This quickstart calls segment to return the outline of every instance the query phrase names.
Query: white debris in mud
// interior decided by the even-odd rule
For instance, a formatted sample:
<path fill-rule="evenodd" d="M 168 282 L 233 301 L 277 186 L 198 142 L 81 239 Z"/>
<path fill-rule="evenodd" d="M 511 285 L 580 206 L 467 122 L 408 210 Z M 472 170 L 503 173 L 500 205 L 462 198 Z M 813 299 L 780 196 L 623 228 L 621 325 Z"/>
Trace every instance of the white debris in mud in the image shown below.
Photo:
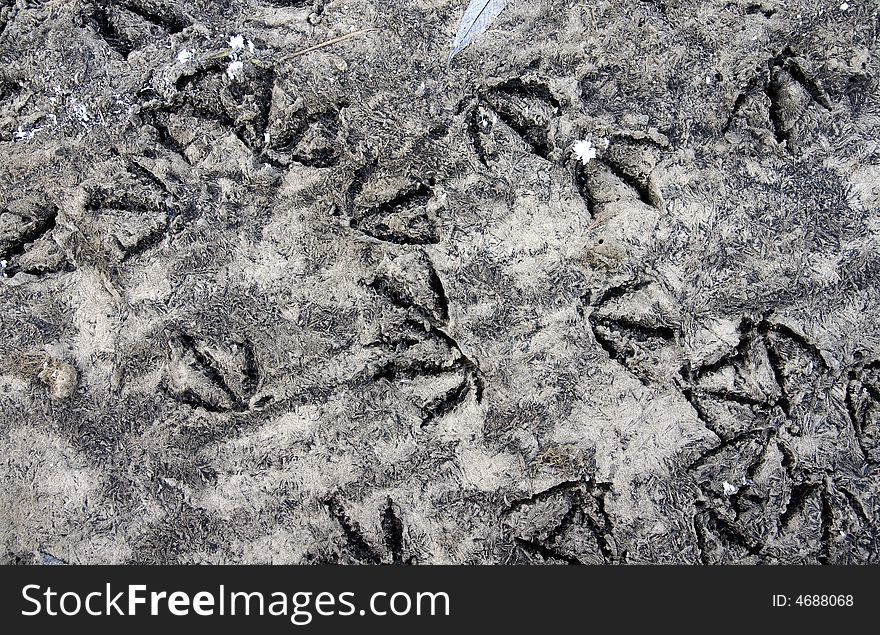
<path fill-rule="evenodd" d="M 243 63 L 239 60 L 234 60 L 230 62 L 227 68 L 226 75 L 231 79 L 236 79 L 241 73 L 243 69 Z"/>
<path fill-rule="evenodd" d="M 245 41 L 244 37 L 240 35 L 236 35 L 231 38 L 228 43 L 233 52 L 239 52 L 245 49 Z"/>
<path fill-rule="evenodd" d="M 194 55 L 191 51 L 187 49 L 183 49 L 177 54 L 177 59 L 179 63 L 185 64 L 192 60 Z"/>
<path fill-rule="evenodd" d="M 75 118 L 83 124 L 87 124 L 91 121 L 91 117 L 88 110 L 87 106 L 84 104 L 75 104 L 72 109 L 72 112 Z"/>
<path fill-rule="evenodd" d="M 597 149 L 590 140 L 579 140 L 573 145 L 573 150 L 578 159 L 585 165 L 597 157 Z"/>
<path fill-rule="evenodd" d="M 253 42 L 245 39 L 242 35 L 235 35 L 230 38 L 228 42 L 231 52 L 229 56 L 230 62 L 227 68 L 226 73 L 229 78 L 233 80 L 237 80 L 242 72 L 244 65 L 240 58 L 240 54 L 247 48 L 252 55 L 254 51 Z"/>
<path fill-rule="evenodd" d="M 849 8 L 849 4 L 845 2 L 840 5 L 840 10 L 844 12 L 848 11 Z"/>
<path fill-rule="evenodd" d="M 738 492 L 740 489 L 725 480 L 723 483 L 723 490 L 725 495 L 730 496 Z"/>

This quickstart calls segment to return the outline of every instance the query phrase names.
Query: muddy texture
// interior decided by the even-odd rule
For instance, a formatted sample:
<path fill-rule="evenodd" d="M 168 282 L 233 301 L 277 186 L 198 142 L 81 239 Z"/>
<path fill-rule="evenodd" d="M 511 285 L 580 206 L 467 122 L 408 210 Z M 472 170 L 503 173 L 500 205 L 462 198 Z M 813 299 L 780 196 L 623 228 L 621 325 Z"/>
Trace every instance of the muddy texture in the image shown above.
<path fill-rule="evenodd" d="M 869 2 L 714 0 L 513 1 L 493 29 L 446 66 L 464 0 L 0 1 L 0 551 L 9 563 L 877 563 L 880 532 L 880 108 L 877 5 Z M 598 156 L 584 165 L 571 151 L 579 139 L 594 143 Z M 368 27 L 375 29 L 300 56 L 307 47 Z"/>

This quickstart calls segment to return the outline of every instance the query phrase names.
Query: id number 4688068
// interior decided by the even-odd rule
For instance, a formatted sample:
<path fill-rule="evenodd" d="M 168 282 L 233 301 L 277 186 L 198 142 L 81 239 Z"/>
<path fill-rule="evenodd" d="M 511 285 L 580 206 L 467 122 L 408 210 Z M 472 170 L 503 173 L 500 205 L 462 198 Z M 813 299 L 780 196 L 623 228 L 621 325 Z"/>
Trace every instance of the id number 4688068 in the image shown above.
<path fill-rule="evenodd" d="M 827 594 L 805 594 L 794 596 L 790 596 L 778 594 L 772 596 L 772 607 L 788 607 L 792 606 L 801 607 L 850 607 L 854 606 L 854 596 L 850 594 L 829 595 Z"/>

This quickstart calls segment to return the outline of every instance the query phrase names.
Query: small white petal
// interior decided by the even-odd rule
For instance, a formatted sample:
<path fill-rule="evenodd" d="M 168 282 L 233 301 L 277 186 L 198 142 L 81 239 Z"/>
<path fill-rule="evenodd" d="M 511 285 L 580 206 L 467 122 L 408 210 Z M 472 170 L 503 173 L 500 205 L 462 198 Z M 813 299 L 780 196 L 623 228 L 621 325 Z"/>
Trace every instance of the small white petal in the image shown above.
<path fill-rule="evenodd" d="M 229 41 L 229 45 L 231 49 L 235 52 L 239 52 L 245 48 L 245 41 L 244 37 L 240 35 L 237 35 L 232 37 Z"/>
<path fill-rule="evenodd" d="M 226 73 L 230 78 L 234 79 L 242 72 L 243 68 L 243 61 L 235 60 L 228 65 Z"/>
<path fill-rule="evenodd" d="M 591 141 L 587 140 L 579 140 L 574 145 L 573 150 L 575 154 L 582 163 L 585 165 L 597 157 L 597 151 Z"/>

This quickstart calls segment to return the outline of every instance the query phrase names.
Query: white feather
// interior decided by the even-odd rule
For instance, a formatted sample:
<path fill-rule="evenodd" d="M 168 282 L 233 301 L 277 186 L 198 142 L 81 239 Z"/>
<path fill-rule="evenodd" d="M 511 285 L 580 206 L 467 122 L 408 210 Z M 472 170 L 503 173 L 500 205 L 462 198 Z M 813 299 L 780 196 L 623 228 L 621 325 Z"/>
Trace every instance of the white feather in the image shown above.
<path fill-rule="evenodd" d="M 471 0 L 467 7 L 460 23 L 458 32 L 453 42 L 453 47 L 449 57 L 450 62 L 453 57 L 470 44 L 478 36 L 487 30 L 490 25 L 500 14 L 508 4 L 508 0 Z"/>

